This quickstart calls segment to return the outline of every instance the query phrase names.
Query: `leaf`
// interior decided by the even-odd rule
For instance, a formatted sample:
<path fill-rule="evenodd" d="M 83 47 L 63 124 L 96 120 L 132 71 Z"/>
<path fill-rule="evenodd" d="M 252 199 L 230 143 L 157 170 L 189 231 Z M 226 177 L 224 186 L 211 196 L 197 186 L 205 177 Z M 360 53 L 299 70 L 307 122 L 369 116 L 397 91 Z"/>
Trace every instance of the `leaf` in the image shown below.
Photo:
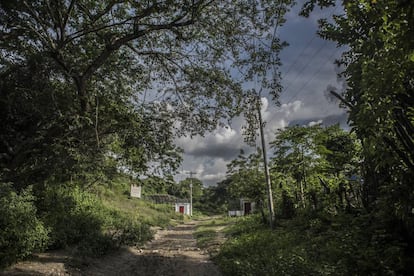
<path fill-rule="evenodd" d="M 414 62 L 414 50 L 409 56 L 409 60 L 412 62 Z"/>

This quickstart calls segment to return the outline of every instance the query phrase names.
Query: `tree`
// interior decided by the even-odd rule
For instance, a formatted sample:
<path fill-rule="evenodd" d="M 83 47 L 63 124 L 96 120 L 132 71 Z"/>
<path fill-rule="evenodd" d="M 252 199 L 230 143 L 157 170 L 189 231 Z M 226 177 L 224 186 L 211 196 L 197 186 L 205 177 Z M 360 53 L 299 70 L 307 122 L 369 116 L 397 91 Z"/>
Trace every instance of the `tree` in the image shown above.
<path fill-rule="evenodd" d="M 240 101 L 241 91 L 222 65 L 230 59 L 234 66 L 243 68 L 250 79 L 254 71 L 258 71 L 265 76 L 264 68 L 273 65 L 278 60 L 269 58 L 279 51 L 279 40 L 267 34 L 272 28 L 275 20 L 282 22 L 281 18 L 289 1 L 266 1 L 242 2 L 236 5 L 229 1 L 218 3 L 211 1 L 148 1 L 144 2 L 118 1 L 59 1 L 58 2 L 39 1 L 8 1 L 2 4 L 2 47 L 6 52 L 15 54 L 21 63 L 26 59 L 28 54 L 43 55 L 42 62 L 48 61 L 53 64 L 56 76 L 67 81 L 76 92 L 75 98 L 80 114 L 90 113 L 93 103 L 94 91 L 89 90 L 107 81 L 121 76 L 123 85 L 129 85 L 138 92 L 151 88 L 160 93 L 162 101 L 167 102 L 177 109 L 177 114 L 184 113 L 191 116 L 191 128 L 195 128 L 194 120 L 206 127 L 206 123 L 230 116 L 235 112 L 232 107 Z M 271 47 L 253 47 L 254 43 L 268 39 Z M 4 61 L 12 65 L 20 64 L 14 58 L 8 58 L 4 54 Z M 25 39 L 26 43 L 19 47 L 18 39 Z M 273 86 L 277 85 L 277 78 L 270 78 Z M 228 92 L 236 93 L 232 98 Z M 121 70 L 114 74 L 113 70 Z"/>
<path fill-rule="evenodd" d="M 227 189 L 228 193 L 232 199 L 248 198 L 256 203 L 262 217 L 263 223 L 268 221 L 265 214 L 266 190 L 266 184 L 262 165 L 262 155 L 260 149 L 257 147 L 257 151 L 247 156 L 246 157 L 244 151 L 241 151 L 238 157 L 230 162 L 227 166 L 227 173 L 228 185 Z"/>
<path fill-rule="evenodd" d="M 341 212 L 345 207 L 349 210 L 360 206 L 360 182 L 350 180 L 359 177 L 359 144 L 354 135 L 342 129 L 337 125 L 326 127 L 318 125 L 312 127 L 294 126 L 277 131 L 275 139 L 270 143 L 274 152 L 271 167 L 272 175 L 280 184 L 279 190 L 282 195 L 281 201 L 294 197 L 296 203 L 304 208 L 311 206 L 314 210 L 333 207 Z"/>
<path fill-rule="evenodd" d="M 319 178 L 322 185 L 324 181 L 321 177 L 324 175 L 334 180 L 337 186 L 336 194 L 339 196 L 339 206 L 342 210 L 344 206 L 349 210 L 362 207 L 361 196 L 362 196 L 361 173 L 360 165 L 361 161 L 360 153 L 361 149 L 360 143 L 355 134 L 346 131 L 340 128 L 338 124 L 325 128 L 316 136 L 317 151 L 321 157 L 320 170 L 317 172 L 321 175 Z"/>
<path fill-rule="evenodd" d="M 414 1 L 396 1 L 342 1 L 345 14 L 333 16 L 333 21 L 322 20 L 320 31 L 322 37 L 335 41 L 341 46 L 346 44 L 347 50 L 338 63 L 345 68 L 342 74 L 347 80 L 347 88 L 336 96 L 348 110 L 350 123 L 362 143 L 364 190 L 364 207 L 378 218 L 376 222 L 390 233 L 396 233 L 404 239 L 411 251 L 414 245 L 414 222 L 412 214 L 412 203 L 414 199 L 414 189 L 411 181 L 414 176 L 414 120 L 413 116 L 414 96 L 414 42 L 412 38 L 414 34 Z"/>
<path fill-rule="evenodd" d="M 143 193 L 146 195 L 159 194 L 166 194 L 171 186 L 176 184 L 172 178 L 168 178 L 168 177 L 164 178 L 157 176 L 149 176 L 148 178 L 141 180 L 143 189 Z"/>
<path fill-rule="evenodd" d="M 190 199 L 190 184 L 192 184 L 192 191 L 193 201 L 198 202 L 202 196 L 203 194 L 203 186 L 202 181 L 196 178 L 187 178 L 177 183 L 172 183 L 169 188 L 168 193 L 175 196 L 179 198 L 183 198 Z"/>
<path fill-rule="evenodd" d="M 229 207 L 229 203 L 232 199 L 228 191 L 228 188 L 231 182 L 231 180 L 227 178 L 222 181 L 218 182 L 216 186 L 209 186 L 204 188 L 202 197 L 200 201 L 200 210 L 210 213 L 217 214 L 228 212 L 227 211 Z"/>
<path fill-rule="evenodd" d="M 348 78 L 348 86 L 342 95 L 343 99 L 347 104 L 351 121 L 355 131 L 363 143 L 365 191 L 365 204 L 367 208 L 375 209 L 381 206 L 393 206 L 390 216 L 405 224 L 406 229 L 412 229 L 413 222 L 411 216 L 411 203 L 414 198 L 414 191 L 410 180 L 414 175 L 414 123 L 412 111 L 414 104 L 414 81 L 413 77 L 414 67 L 413 49 L 414 43 L 412 39 L 414 32 L 414 4 L 410 1 L 365 1 L 361 4 L 348 2 L 344 4 L 346 16 L 336 16 L 334 23 L 330 24 L 326 21 L 321 22 L 321 33 L 325 38 L 335 40 L 341 45 L 348 45 L 349 49 L 343 56 L 341 62 L 347 67 L 342 74 Z M 411 240 L 414 240 L 414 233 L 409 230 Z"/>
<path fill-rule="evenodd" d="M 268 69 L 279 65 L 278 54 L 282 46 L 278 38 L 272 34 L 273 25 L 283 23 L 283 16 L 291 0 L 272 1 L 268 0 L 244 1 L 191 1 L 176 0 L 168 1 L 97 1 L 93 0 L 49 1 L 44 0 L 20 1 L 3 1 L 0 5 L 0 34 L 1 114 L 4 126 L 0 135 L 2 155 L 0 160 L 5 181 L 19 182 L 21 186 L 53 177 L 62 181 L 75 178 L 91 182 L 84 172 L 105 172 L 103 161 L 142 175 L 150 165 L 159 164 L 163 169 L 174 168 L 179 158 L 176 147 L 172 143 L 173 135 L 187 133 L 194 134 L 213 129 L 220 123 L 240 113 L 246 93 L 233 77 L 236 68 L 242 75 L 241 81 L 250 81 L 256 75 L 263 76 L 263 86 L 272 90 L 276 96 L 279 86 L 277 69 L 268 74 Z M 45 170 L 50 164 L 53 169 Z"/>
<path fill-rule="evenodd" d="M 316 146 L 314 140 L 316 135 L 320 132 L 321 128 L 318 124 L 317 126 L 309 127 L 294 126 L 282 130 L 278 130 L 275 136 L 275 140 L 271 141 L 271 147 L 274 151 L 274 156 L 272 159 L 272 171 L 277 172 L 283 175 L 289 175 L 296 183 L 297 187 L 294 191 L 295 195 L 299 200 L 304 209 L 306 206 L 306 197 L 305 193 L 310 187 L 308 182 L 309 175 L 317 163 L 319 158 L 316 151 Z"/>

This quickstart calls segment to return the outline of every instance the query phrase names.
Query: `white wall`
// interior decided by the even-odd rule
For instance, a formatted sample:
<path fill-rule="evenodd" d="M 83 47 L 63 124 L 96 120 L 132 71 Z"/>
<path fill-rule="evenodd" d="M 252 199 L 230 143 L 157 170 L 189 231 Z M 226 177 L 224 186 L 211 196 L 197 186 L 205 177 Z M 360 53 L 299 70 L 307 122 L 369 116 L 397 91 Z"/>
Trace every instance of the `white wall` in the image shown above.
<path fill-rule="evenodd" d="M 180 207 L 181 206 L 185 207 L 184 208 L 184 214 L 186 215 L 190 215 L 190 203 L 175 203 L 175 212 L 179 213 Z"/>

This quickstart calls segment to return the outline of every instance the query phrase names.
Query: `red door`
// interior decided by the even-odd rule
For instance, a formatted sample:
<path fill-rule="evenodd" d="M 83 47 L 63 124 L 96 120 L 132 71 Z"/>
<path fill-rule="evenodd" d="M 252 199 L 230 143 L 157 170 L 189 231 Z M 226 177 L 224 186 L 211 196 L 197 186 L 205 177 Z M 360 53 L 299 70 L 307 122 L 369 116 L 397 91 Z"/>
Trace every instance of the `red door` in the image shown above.
<path fill-rule="evenodd" d="M 251 212 L 251 203 L 249 202 L 245 202 L 244 205 L 244 213 L 245 215 L 249 215 Z"/>
<path fill-rule="evenodd" d="M 184 214 L 184 206 L 179 206 L 179 213 L 180 213 Z"/>

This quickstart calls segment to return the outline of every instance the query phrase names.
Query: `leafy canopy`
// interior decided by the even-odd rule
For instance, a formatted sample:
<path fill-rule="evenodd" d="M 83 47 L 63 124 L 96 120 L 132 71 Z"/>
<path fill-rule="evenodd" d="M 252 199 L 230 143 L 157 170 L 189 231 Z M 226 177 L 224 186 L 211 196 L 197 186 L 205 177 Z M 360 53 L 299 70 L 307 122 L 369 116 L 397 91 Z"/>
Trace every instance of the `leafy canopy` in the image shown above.
<path fill-rule="evenodd" d="M 243 91 L 241 83 L 258 77 L 263 80 L 262 85 L 276 96 L 280 90 L 277 68 L 279 64 L 278 53 L 283 45 L 273 33 L 274 26 L 280 24 L 291 0 L 219 1 L 194 1 L 178 0 L 156 1 L 98 1 L 90 0 L 74 1 L 19 0 L 0 3 L 0 66 L 1 116 L 4 123 L 0 134 L 1 164 L 6 181 L 18 181 L 22 186 L 51 177 L 67 180 L 73 177 L 90 182 L 97 171 L 103 176 L 120 168 L 135 173 L 142 174 L 155 164 L 163 170 L 175 169 L 179 157 L 177 149 L 173 144 L 173 135 L 186 133 L 195 134 L 210 130 L 241 112 L 251 91 Z"/>

